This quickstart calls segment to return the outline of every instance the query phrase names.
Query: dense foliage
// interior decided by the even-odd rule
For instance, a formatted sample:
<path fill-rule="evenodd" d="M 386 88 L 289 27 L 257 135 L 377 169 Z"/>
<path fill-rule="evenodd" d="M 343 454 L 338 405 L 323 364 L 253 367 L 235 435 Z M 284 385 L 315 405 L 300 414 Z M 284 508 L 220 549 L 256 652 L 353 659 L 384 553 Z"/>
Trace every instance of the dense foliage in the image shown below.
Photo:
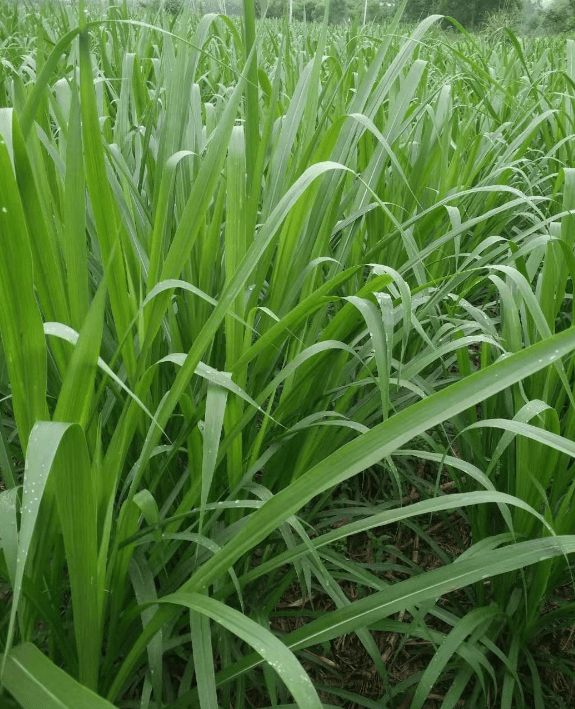
<path fill-rule="evenodd" d="M 346 22 L 356 17 L 363 18 L 364 12 L 367 21 L 383 22 L 391 18 L 397 9 L 396 0 L 367 0 L 367 4 L 364 0 L 331 0 L 328 18 L 330 23 L 334 24 Z M 326 6 L 324 0 L 271 0 L 267 3 L 259 1 L 256 5 L 260 16 L 265 8 L 267 18 L 281 18 L 289 15 L 290 5 L 293 20 L 300 21 L 322 21 Z"/>
<path fill-rule="evenodd" d="M 559 0 L 543 5 L 541 0 L 471 0 L 465 3 L 458 0 L 407 0 L 404 16 L 404 21 L 417 22 L 432 14 L 440 14 L 454 18 L 468 30 L 491 30 L 503 27 L 511 27 L 523 34 L 567 33 L 575 28 L 575 4 L 573 0 Z M 331 0 L 328 20 L 332 24 L 348 23 L 357 18 L 361 21 L 383 23 L 390 20 L 399 6 L 399 0 Z M 266 18 L 277 19 L 291 16 L 293 21 L 322 22 L 326 7 L 325 0 L 255 0 L 256 13 L 260 18 L 265 12 Z M 144 4 L 157 10 L 162 6 L 168 13 L 179 14 L 187 5 L 200 14 L 215 12 L 235 16 L 242 15 L 243 0 L 146 0 Z M 450 26 L 446 20 L 444 27 Z"/>
<path fill-rule="evenodd" d="M 471 0 L 465 3 L 458 0 L 407 0 L 404 16 L 404 21 L 417 22 L 432 14 L 440 14 L 454 18 L 468 30 L 490 31 L 503 27 L 511 27 L 519 33 L 536 35 L 569 32 L 575 29 L 575 0 L 554 0 L 550 3 L 542 4 L 542 0 Z M 349 23 L 355 19 L 361 21 L 383 23 L 391 20 L 399 5 L 399 0 L 331 0 L 328 19 L 331 24 Z M 325 0 L 255 0 L 255 7 L 258 18 L 264 15 L 272 20 L 291 16 L 294 21 L 322 22 L 326 7 Z M 157 11 L 162 7 L 168 14 L 177 15 L 187 7 L 201 14 L 215 12 L 237 17 L 242 14 L 243 0 L 140 0 L 140 4 Z M 451 27 L 446 20 L 443 28 Z"/>
<path fill-rule="evenodd" d="M 522 0 L 467 0 L 463 2 L 459 0 L 408 0 L 405 15 L 406 19 L 420 20 L 432 14 L 442 14 L 452 17 L 465 26 L 471 29 L 480 26 L 493 13 L 501 11 L 508 11 L 521 8 Z"/>
<path fill-rule="evenodd" d="M 0 704 L 27 709 L 200 709 L 264 707 L 557 708 L 574 705 L 572 655 L 575 602 L 571 555 L 575 550 L 575 297 L 575 43 L 571 40 L 442 34 L 434 17 L 414 26 L 371 26 L 256 22 L 250 2 L 242 19 L 124 6 L 32 5 L 0 2 L 0 528 Z"/>
<path fill-rule="evenodd" d="M 493 14 L 506 13 L 513 18 L 519 11 L 524 8 L 523 0 L 471 0 L 464 2 L 457 0 L 408 0 L 403 18 L 416 23 L 433 14 L 440 14 L 452 17 L 469 29 L 480 28 Z M 357 15 L 363 20 L 364 13 L 367 21 L 384 22 L 394 14 L 399 4 L 397 0 L 331 0 L 330 23 L 341 23 Z M 279 18 L 289 13 L 290 5 L 293 19 L 300 20 L 322 20 L 325 8 L 325 0 L 270 0 L 270 2 L 258 2 L 260 14 L 265 7 L 267 17 Z"/>
<path fill-rule="evenodd" d="M 575 2 L 572 0 L 555 0 L 547 9 L 543 17 L 544 28 L 553 32 L 566 32 L 575 30 Z"/>

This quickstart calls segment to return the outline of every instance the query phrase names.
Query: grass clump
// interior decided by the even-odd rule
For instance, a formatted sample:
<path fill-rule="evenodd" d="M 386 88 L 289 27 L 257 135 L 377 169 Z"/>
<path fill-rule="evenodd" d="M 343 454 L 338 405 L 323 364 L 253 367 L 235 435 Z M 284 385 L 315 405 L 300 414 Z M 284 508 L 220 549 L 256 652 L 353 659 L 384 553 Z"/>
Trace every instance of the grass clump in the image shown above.
<path fill-rule="evenodd" d="M 400 24 L 401 9 L 388 27 L 256 21 L 248 2 L 241 22 L 217 15 L 196 16 L 186 4 L 177 15 L 142 7 L 47 4 L 27 8 L 0 4 L 4 53 L 0 73 L 0 336 L 0 542 L 2 683 L 6 702 L 27 707 L 202 707 L 442 706 L 561 707 L 572 698 L 569 634 L 573 623 L 571 553 L 575 550 L 572 469 L 575 433 L 573 300 L 575 179 L 573 156 L 575 42 L 568 40 L 458 34 L 445 41 L 434 16 L 408 30 Z"/>

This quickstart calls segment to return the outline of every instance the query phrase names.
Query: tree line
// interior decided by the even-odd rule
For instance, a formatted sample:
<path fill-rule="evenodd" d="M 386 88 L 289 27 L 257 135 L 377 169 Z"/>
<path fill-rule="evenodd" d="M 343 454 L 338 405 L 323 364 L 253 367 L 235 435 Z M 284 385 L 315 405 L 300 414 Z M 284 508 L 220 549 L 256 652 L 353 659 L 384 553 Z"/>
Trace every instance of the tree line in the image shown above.
<path fill-rule="evenodd" d="M 453 18 L 468 30 L 476 30 L 489 26 L 511 26 L 520 31 L 561 32 L 575 31 L 575 0 L 554 0 L 543 5 L 544 0 L 408 0 L 403 17 L 405 22 L 417 22 L 434 13 Z M 372 22 L 386 22 L 396 11 L 401 0 L 330 0 L 329 21 L 334 24 L 344 23 L 356 17 L 361 21 Z M 326 0 L 255 0 L 257 14 L 273 18 L 288 17 L 295 21 L 322 21 L 325 12 Z M 185 2 L 191 2 L 199 12 L 221 12 L 232 15 L 242 13 L 242 0 L 162 0 L 154 0 L 162 3 L 167 11 L 178 12 Z"/>
<path fill-rule="evenodd" d="M 466 27 L 471 29 L 479 27 L 490 15 L 499 12 L 515 13 L 523 8 L 523 0 L 409 0 L 403 18 L 407 21 L 417 21 L 433 14 L 440 14 L 452 17 Z M 399 4 L 399 0 L 366 0 L 334 0 L 330 2 L 330 22 L 339 23 L 351 18 L 356 14 L 368 21 L 384 21 L 393 15 Z M 325 0 L 268 0 L 266 12 L 267 17 L 282 17 L 290 11 L 294 20 L 322 20 L 325 9 Z M 265 0 L 259 0 L 260 13 L 266 6 Z M 571 3 L 575 0 L 566 0 Z"/>

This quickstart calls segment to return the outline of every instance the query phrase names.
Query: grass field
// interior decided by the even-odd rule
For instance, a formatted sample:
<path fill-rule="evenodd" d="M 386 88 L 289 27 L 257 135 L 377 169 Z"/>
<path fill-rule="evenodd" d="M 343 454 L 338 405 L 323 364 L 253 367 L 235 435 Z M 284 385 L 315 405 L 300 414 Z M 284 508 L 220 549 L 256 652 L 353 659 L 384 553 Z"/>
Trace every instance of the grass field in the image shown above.
<path fill-rule="evenodd" d="M 409 28 L 396 19 L 388 27 L 256 21 L 248 1 L 243 19 L 170 13 L 134 6 L 2 3 L 0 15 L 0 655 L 1 709 L 213 709 L 357 707 L 372 709 L 575 707 L 574 657 L 575 447 L 575 41 L 443 31 L 437 16 Z"/>

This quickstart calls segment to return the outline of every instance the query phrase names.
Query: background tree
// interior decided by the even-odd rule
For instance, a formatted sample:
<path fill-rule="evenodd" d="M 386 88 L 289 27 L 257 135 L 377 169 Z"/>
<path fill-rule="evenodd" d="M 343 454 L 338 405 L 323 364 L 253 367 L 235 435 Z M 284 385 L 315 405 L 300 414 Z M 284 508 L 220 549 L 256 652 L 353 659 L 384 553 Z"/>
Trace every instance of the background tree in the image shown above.
<path fill-rule="evenodd" d="M 547 31 L 556 32 L 565 32 L 575 30 L 575 3 L 571 0 L 556 0 L 547 10 L 545 14 L 544 26 Z"/>
<path fill-rule="evenodd" d="M 345 21 L 349 16 L 350 12 L 350 8 L 347 0 L 331 0 L 330 5 L 329 17 L 329 21 L 335 24 L 341 23 Z"/>
<path fill-rule="evenodd" d="M 366 0 L 355 0 L 352 10 L 352 16 L 357 14 L 362 21 L 364 12 L 366 12 L 366 22 L 384 22 L 394 15 L 397 9 L 397 4 L 396 0 Z"/>
<path fill-rule="evenodd" d="M 520 33 L 525 34 L 540 33 L 545 24 L 545 12 L 541 0 L 523 0 L 523 5 L 519 14 L 518 21 L 518 28 Z"/>
<path fill-rule="evenodd" d="M 479 27 L 491 14 L 501 11 L 513 11 L 521 8 L 521 0 L 467 0 L 463 2 L 459 0 L 410 0 L 406 8 L 405 19 L 415 21 L 431 14 L 442 14 L 452 17 L 469 29 Z"/>

